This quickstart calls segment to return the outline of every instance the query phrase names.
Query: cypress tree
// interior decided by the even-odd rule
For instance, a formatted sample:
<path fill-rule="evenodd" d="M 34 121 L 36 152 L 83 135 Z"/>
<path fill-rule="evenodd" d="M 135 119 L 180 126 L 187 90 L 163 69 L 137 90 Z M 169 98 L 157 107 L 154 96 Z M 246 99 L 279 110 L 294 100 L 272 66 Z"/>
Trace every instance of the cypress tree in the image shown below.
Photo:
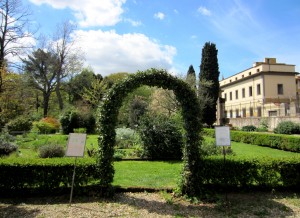
<path fill-rule="evenodd" d="M 193 66 L 194 65 L 190 65 L 188 70 L 187 72 L 186 81 L 190 86 L 192 88 L 195 90 L 196 90 L 196 74 L 194 69 Z"/>
<path fill-rule="evenodd" d="M 210 126 L 216 121 L 216 107 L 217 101 L 219 94 L 219 68 L 217 55 L 218 51 L 214 43 L 206 42 L 202 50 L 202 56 L 200 68 L 199 79 L 199 95 L 202 113 L 202 119 L 203 123 L 205 123 Z"/>

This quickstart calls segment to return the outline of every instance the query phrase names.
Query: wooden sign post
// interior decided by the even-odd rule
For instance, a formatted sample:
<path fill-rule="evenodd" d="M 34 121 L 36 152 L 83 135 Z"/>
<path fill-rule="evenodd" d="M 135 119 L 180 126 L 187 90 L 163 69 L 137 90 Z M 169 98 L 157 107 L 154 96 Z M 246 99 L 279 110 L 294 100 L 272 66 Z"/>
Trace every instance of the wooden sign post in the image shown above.
<path fill-rule="evenodd" d="M 75 157 L 74 169 L 73 171 L 72 182 L 70 198 L 70 203 L 69 201 L 70 205 L 72 201 L 73 191 L 75 176 L 76 165 L 77 157 L 82 157 L 84 156 L 84 152 L 86 141 L 86 134 L 78 133 L 70 133 L 69 136 L 66 153 L 66 156 L 71 157 Z"/>

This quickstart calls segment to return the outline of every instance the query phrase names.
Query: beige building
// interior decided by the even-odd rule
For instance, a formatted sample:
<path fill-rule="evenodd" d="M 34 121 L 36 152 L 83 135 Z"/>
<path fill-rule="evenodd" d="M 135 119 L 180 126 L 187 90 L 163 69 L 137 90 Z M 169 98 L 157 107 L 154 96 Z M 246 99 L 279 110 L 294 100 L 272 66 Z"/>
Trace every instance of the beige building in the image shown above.
<path fill-rule="evenodd" d="M 224 123 L 224 121 L 228 123 L 235 118 L 262 117 L 296 116 L 299 111 L 298 94 L 300 91 L 300 77 L 295 76 L 298 74 L 295 70 L 295 65 L 281 63 L 277 63 L 276 58 L 265 58 L 264 62 L 255 62 L 252 67 L 220 81 L 221 99 L 218 112 L 219 123 Z"/>

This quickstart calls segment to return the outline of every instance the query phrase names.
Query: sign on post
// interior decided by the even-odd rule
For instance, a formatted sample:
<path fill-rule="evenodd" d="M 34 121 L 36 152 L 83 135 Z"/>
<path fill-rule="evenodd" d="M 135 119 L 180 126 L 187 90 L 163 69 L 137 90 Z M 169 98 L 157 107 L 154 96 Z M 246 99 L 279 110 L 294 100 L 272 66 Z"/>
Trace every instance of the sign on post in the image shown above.
<path fill-rule="evenodd" d="M 231 146 L 230 133 L 230 128 L 227 126 L 217 126 L 215 127 L 215 131 L 216 145 L 219 146 Z"/>
<path fill-rule="evenodd" d="M 82 157 L 84 156 L 84 152 L 86 141 L 86 134 L 82 133 L 70 133 L 69 136 L 66 153 L 66 156 L 73 157 Z"/>
<path fill-rule="evenodd" d="M 86 134 L 82 133 L 70 133 L 69 136 L 66 153 L 66 156 L 73 157 L 75 157 L 74 169 L 73 171 L 72 182 L 70 198 L 70 205 L 71 205 L 73 193 L 74 183 L 75 177 L 76 163 L 77 157 L 82 157 L 84 156 L 84 152 L 86 141 Z"/>

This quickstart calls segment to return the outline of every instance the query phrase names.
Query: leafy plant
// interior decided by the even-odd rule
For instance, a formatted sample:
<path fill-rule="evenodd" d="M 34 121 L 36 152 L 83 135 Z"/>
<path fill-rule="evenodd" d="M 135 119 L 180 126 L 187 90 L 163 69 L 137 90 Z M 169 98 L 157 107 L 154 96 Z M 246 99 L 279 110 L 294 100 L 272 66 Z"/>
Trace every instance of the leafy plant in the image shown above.
<path fill-rule="evenodd" d="M 5 125 L 6 128 L 9 133 L 14 134 L 19 134 L 21 133 L 30 131 L 32 127 L 32 123 L 30 119 L 26 117 L 21 116 L 19 117 L 18 117 L 13 120 L 12 120 Z"/>
<path fill-rule="evenodd" d="M 16 151 L 17 151 L 18 147 L 14 144 L 15 138 L 7 133 L 0 133 L 0 157 L 3 156 L 7 156 Z"/>
<path fill-rule="evenodd" d="M 182 159 L 183 139 L 180 130 L 176 125 L 176 123 L 164 116 L 151 116 L 149 115 L 142 118 L 138 131 L 141 137 L 143 144 L 143 156 L 147 158 L 164 160 L 165 159 Z"/>
<path fill-rule="evenodd" d="M 241 129 L 241 131 L 245 131 L 250 132 L 256 131 L 258 129 L 253 125 L 246 125 L 248 126 L 243 126 Z"/>
<path fill-rule="evenodd" d="M 39 157 L 43 158 L 47 158 L 62 157 L 65 155 L 65 151 L 63 147 L 60 145 L 46 145 L 41 147 L 40 146 L 39 153 Z"/>
<path fill-rule="evenodd" d="M 132 129 L 131 128 L 127 128 L 123 127 L 124 128 L 116 128 L 116 145 L 119 149 L 124 148 L 131 148 L 134 144 L 136 136 L 137 133 Z"/>
<path fill-rule="evenodd" d="M 284 122 L 280 122 L 274 130 L 274 133 L 281 134 L 296 134 L 300 133 L 300 125 L 295 123 L 291 121 L 282 121 Z"/>

